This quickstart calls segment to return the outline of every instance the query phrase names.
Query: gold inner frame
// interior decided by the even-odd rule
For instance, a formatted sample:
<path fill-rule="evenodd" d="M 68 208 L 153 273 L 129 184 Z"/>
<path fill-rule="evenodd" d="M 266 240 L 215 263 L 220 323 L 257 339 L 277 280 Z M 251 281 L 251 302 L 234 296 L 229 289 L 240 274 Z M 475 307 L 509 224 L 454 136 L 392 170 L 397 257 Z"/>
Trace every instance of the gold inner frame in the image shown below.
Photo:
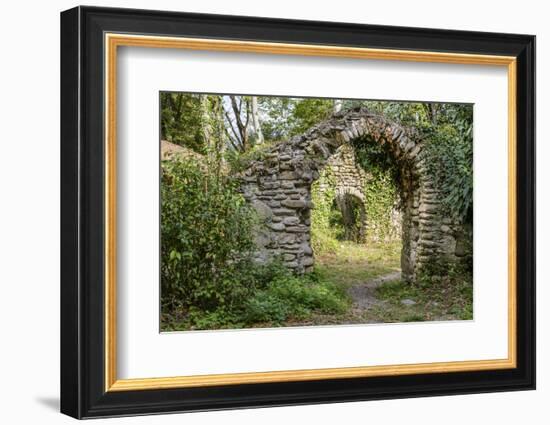
<path fill-rule="evenodd" d="M 505 369 L 515 368 L 517 364 L 516 349 L 516 254 L 517 250 L 516 217 L 516 57 L 502 56 L 347 47 L 246 41 L 182 38 L 105 33 L 105 239 L 105 391 L 120 391 L 260 383 L 400 375 Z M 117 50 L 119 46 L 239 52 L 384 60 L 503 66 L 507 68 L 508 76 L 508 357 L 504 359 L 353 367 L 275 371 L 129 379 L 117 379 L 116 366 L 117 359 L 116 288 L 116 207 L 116 150 Z"/>

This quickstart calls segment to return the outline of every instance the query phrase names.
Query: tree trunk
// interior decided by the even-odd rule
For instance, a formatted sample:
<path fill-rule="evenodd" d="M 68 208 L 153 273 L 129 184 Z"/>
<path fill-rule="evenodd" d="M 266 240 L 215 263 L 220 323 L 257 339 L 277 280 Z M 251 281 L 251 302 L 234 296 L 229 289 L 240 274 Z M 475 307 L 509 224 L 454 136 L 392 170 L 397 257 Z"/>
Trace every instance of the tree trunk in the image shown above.
<path fill-rule="evenodd" d="M 218 146 L 217 148 L 219 152 L 221 159 L 221 163 L 223 167 L 225 164 L 225 159 L 226 145 L 225 134 L 224 117 L 222 101 L 222 97 L 217 97 L 214 109 L 216 117 L 216 121 L 217 125 L 216 127 L 217 135 Z"/>
<path fill-rule="evenodd" d="M 236 97 L 236 96 L 231 95 L 230 98 L 234 116 L 235 116 L 235 120 L 241 145 L 241 149 L 243 152 L 247 150 L 248 146 L 248 120 L 249 116 L 248 109 L 248 104 L 244 104 L 246 108 L 246 119 L 244 123 L 241 115 L 242 110 L 242 106 L 243 101 L 246 102 L 241 96 L 238 103 Z"/>
<path fill-rule="evenodd" d="M 204 142 L 207 147 L 208 151 L 212 151 L 213 147 L 212 144 L 212 134 L 211 123 L 208 105 L 208 99 L 206 95 L 199 95 L 201 130 L 202 135 Z"/>
<path fill-rule="evenodd" d="M 256 137 L 255 144 L 263 144 L 264 140 L 262 131 L 259 118 L 258 103 L 257 96 L 252 96 L 251 100 L 252 108 L 252 121 L 254 129 L 255 137 Z"/>

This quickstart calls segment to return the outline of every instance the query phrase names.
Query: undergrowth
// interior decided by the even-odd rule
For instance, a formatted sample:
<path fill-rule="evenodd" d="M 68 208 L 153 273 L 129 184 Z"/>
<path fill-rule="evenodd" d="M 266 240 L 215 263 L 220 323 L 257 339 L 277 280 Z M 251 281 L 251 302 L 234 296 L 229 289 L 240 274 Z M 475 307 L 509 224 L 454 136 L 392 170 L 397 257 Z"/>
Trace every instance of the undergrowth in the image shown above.
<path fill-rule="evenodd" d="M 317 273 L 311 273 L 304 276 L 296 276 L 287 270 L 277 261 L 265 266 L 257 266 L 254 272 L 254 281 L 257 289 L 230 306 L 224 306 L 210 310 L 203 310 L 195 308 L 182 309 L 172 314 L 163 314 L 162 319 L 162 331 L 193 330 L 228 329 L 251 327 L 274 327 L 283 326 L 287 321 L 306 320 L 313 315 L 320 314 L 338 315 L 345 312 L 349 306 L 349 300 L 344 290 L 324 279 Z"/>
<path fill-rule="evenodd" d="M 438 278 L 427 276 L 420 276 L 415 284 L 407 284 L 400 280 L 388 283 L 377 288 L 376 293 L 378 298 L 389 303 L 394 309 L 386 308 L 387 311 L 395 311 L 401 307 L 406 314 L 412 313 L 416 320 L 406 320 L 402 317 L 387 321 L 415 321 L 456 319 L 454 320 L 473 320 L 473 289 L 471 272 L 457 266 L 451 268 L 445 276 Z M 402 300 L 411 300 L 416 303 L 412 309 L 403 306 Z"/>

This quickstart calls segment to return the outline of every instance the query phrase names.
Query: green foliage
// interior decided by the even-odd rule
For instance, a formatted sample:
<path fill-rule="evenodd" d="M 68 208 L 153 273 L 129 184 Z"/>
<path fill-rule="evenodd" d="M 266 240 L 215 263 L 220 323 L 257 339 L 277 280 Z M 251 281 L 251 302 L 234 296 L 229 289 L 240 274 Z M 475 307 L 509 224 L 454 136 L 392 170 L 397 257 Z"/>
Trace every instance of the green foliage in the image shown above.
<path fill-rule="evenodd" d="M 365 201 L 362 206 L 365 210 L 367 224 L 366 239 L 370 241 L 375 240 L 386 240 L 400 237 L 392 233 L 394 229 L 391 214 L 398 196 L 397 181 L 397 169 L 394 162 L 389 158 L 389 154 L 378 144 L 365 143 L 355 147 L 356 157 L 360 165 L 367 171 L 368 175 L 364 183 Z M 311 241 L 313 249 L 316 254 L 335 253 L 339 244 L 345 233 L 342 215 L 335 203 L 335 179 L 328 167 L 322 171 L 319 178 L 312 186 L 311 193 L 314 207 L 311 213 Z M 355 220 L 360 220 L 358 207 L 354 210 Z M 321 187 L 326 188 L 321 192 Z"/>
<path fill-rule="evenodd" d="M 334 179 L 326 169 L 312 188 L 312 199 L 315 207 L 311 213 L 312 245 L 316 255 L 317 267 L 323 273 L 299 277 L 293 275 L 276 262 L 265 266 L 254 264 L 252 258 L 254 228 L 259 225 L 256 215 L 238 192 L 237 184 L 227 173 L 242 171 L 253 160 L 263 159 L 267 150 L 279 141 L 302 133 L 330 116 L 334 100 L 258 96 L 260 124 L 265 140 L 263 145 L 254 144 L 254 133 L 248 134 L 250 143 L 238 150 L 231 142 L 230 105 L 227 96 L 161 93 L 161 128 L 162 138 L 207 155 L 204 165 L 188 161 L 168 161 L 163 163 L 161 192 L 162 204 L 161 253 L 162 329 L 210 329 L 284 325 L 294 321 L 317 320 L 321 314 L 341 318 L 349 313 L 349 300 L 343 289 L 346 279 L 356 279 L 356 284 L 399 267 L 399 247 L 390 240 L 391 253 L 369 246 L 368 257 L 364 246 L 339 241 L 342 231 L 342 216 L 334 204 Z M 472 214 L 472 105 L 345 100 L 343 107 L 365 106 L 391 120 L 416 127 L 425 139 L 428 169 L 444 196 L 444 205 L 457 220 L 468 222 Z M 400 170 L 385 146 L 366 138 L 355 144 L 356 157 L 370 177 L 365 184 L 368 239 L 385 239 L 391 231 L 390 214 L 397 196 Z M 441 300 L 441 311 L 462 318 L 471 318 L 471 277 L 467 271 L 456 274 L 450 281 L 432 281 L 428 274 L 422 278 L 418 287 L 397 287 L 394 294 L 379 292 L 389 300 L 406 294 L 427 306 L 431 302 L 428 295 Z M 323 269 L 322 258 L 342 258 L 341 264 Z M 418 320 L 425 317 L 420 310 L 399 317 L 403 320 Z M 319 189 L 321 181 L 329 188 L 322 195 Z M 406 308 L 395 304 L 395 312 Z M 248 112 L 244 111 L 241 117 L 246 122 Z M 245 125 L 245 133 L 252 131 Z"/>
<path fill-rule="evenodd" d="M 207 144 L 202 131 L 204 123 L 204 119 L 201 113 L 200 99 L 198 95 L 179 93 L 161 92 L 160 96 L 161 110 L 161 137 L 166 140 L 179 145 L 187 147 L 199 153 L 204 153 Z"/>
<path fill-rule="evenodd" d="M 314 274 L 309 274 L 300 278 L 287 273 L 275 277 L 265 289 L 258 291 L 245 305 L 245 317 L 247 322 L 269 322 L 273 324 L 280 325 L 288 319 L 304 319 L 314 312 L 322 314 L 336 314 L 344 312 L 348 305 L 344 296 L 336 287 L 326 282 L 318 280 Z"/>
<path fill-rule="evenodd" d="M 398 199 L 398 192 L 392 170 L 372 167 L 370 171 L 370 175 L 366 182 L 364 187 L 365 195 L 365 204 L 367 220 L 367 238 L 371 240 L 384 240 L 401 236 L 393 234 L 392 211 L 395 207 L 396 199 Z"/>
<path fill-rule="evenodd" d="M 352 241 L 360 244 L 365 242 L 364 233 L 364 202 L 356 196 L 348 193 L 340 194 L 333 202 L 329 220 L 331 227 L 335 229 L 337 240 L 343 240 Z"/>
<path fill-rule="evenodd" d="M 232 173 L 237 173 L 246 170 L 252 162 L 264 160 L 268 151 L 278 142 L 268 141 L 261 145 L 255 145 L 244 152 L 240 152 L 235 150 L 228 151 L 225 156 L 227 162 Z"/>
<path fill-rule="evenodd" d="M 471 223 L 473 207 L 473 105 L 464 104 L 402 102 L 367 101 L 344 101 L 344 107 L 365 106 L 370 110 L 381 114 L 393 121 L 399 122 L 407 126 L 414 126 L 424 138 L 426 147 L 428 171 L 434 178 L 437 186 L 442 192 L 444 196 L 443 203 L 449 213 L 460 222 Z M 365 169 L 373 163 L 386 169 L 393 167 L 380 154 L 383 148 L 368 144 L 361 143 L 357 148 L 359 156 L 366 147 L 369 159 L 364 163 Z M 398 172 L 394 167 L 393 174 L 398 180 Z"/>
<path fill-rule="evenodd" d="M 295 103 L 293 113 L 290 118 L 290 135 L 295 135 L 303 133 L 312 127 L 330 116 L 333 106 L 333 100 L 329 99 L 315 98 L 306 98 L 302 99 L 298 99 Z"/>
<path fill-rule="evenodd" d="M 429 155 L 428 170 L 435 178 L 435 182 L 444 195 L 443 202 L 449 213 L 461 222 L 472 223 L 473 207 L 473 109 L 462 105 L 455 105 L 454 109 L 448 111 L 439 124 L 425 132 L 428 140 L 427 151 Z"/>
<path fill-rule="evenodd" d="M 375 172 L 387 172 L 396 185 L 399 179 L 399 167 L 389 150 L 388 144 L 383 145 L 367 137 L 353 141 L 353 145 L 355 152 L 357 163 L 368 173 Z"/>
<path fill-rule="evenodd" d="M 433 103 L 344 100 L 343 109 L 361 106 L 382 114 L 389 119 L 418 129 L 426 141 L 428 172 L 432 174 L 437 185 L 444 195 L 444 205 L 452 216 L 463 222 L 471 222 L 473 203 L 473 105 Z M 204 95 L 162 92 L 161 97 L 161 132 L 164 139 L 204 154 L 210 149 L 218 153 L 228 151 L 227 156 L 233 168 L 237 171 L 246 167 L 247 161 L 260 157 L 265 148 L 249 143 L 243 153 L 234 149 L 229 141 L 227 115 L 224 111 L 229 109 L 229 96 Z M 335 102 L 331 99 L 258 96 L 260 123 L 266 143 L 287 139 L 294 135 L 302 133 L 330 116 Z M 356 142 L 356 152 L 365 170 L 369 171 L 373 168 L 389 171 L 397 182 L 400 174 L 395 162 L 387 152 L 387 147 L 365 139 Z"/>
<path fill-rule="evenodd" d="M 334 225 L 334 211 L 332 207 L 335 196 L 335 181 L 330 168 L 325 168 L 322 172 L 319 178 L 311 187 L 311 194 L 314 207 L 311 211 L 311 245 L 316 255 L 327 253 L 336 252 L 338 245 L 337 237 L 338 229 Z M 320 190 L 322 186 L 326 187 L 324 191 Z"/>
<path fill-rule="evenodd" d="M 237 191 L 236 182 L 214 170 L 206 171 L 199 165 L 191 161 L 163 161 L 161 192 L 161 259 L 162 304 L 164 310 L 192 306 L 206 311 L 222 306 L 229 306 L 238 302 L 253 290 L 253 284 L 247 272 L 250 268 L 250 253 L 253 248 L 253 230 L 256 218 L 253 211 Z"/>
<path fill-rule="evenodd" d="M 263 133 L 266 141 L 274 141 L 286 139 L 290 137 L 291 126 L 289 124 L 290 118 L 293 113 L 294 105 L 295 102 L 293 98 L 285 97 L 260 96 L 258 99 L 260 109 L 264 118 L 261 124 Z"/>
<path fill-rule="evenodd" d="M 230 306 L 221 306 L 215 309 L 205 311 L 192 306 L 185 315 L 174 320 L 174 316 L 165 316 L 163 328 L 169 330 L 208 329 L 233 328 L 261 326 L 281 326 L 290 320 L 305 319 L 315 314 L 342 314 L 348 307 L 348 299 L 341 289 L 328 282 L 321 279 L 314 273 L 303 276 L 295 276 L 278 262 L 274 261 L 265 266 L 257 265 L 249 269 L 250 276 L 253 280 L 256 290 L 250 292 L 237 303 Z"/>
<path fill-rule="evenodd" d="M 260 96 L 258 99 L 263 118 L 262 123 L 262 129 L 266 141 L 274 141 L 286 139 L 299 134 L 303 133 L 313 126 L 329 117 L 333 107 L 334 101 L 330 99 L 316 98 L 302 98 L 274 97 Z"/>

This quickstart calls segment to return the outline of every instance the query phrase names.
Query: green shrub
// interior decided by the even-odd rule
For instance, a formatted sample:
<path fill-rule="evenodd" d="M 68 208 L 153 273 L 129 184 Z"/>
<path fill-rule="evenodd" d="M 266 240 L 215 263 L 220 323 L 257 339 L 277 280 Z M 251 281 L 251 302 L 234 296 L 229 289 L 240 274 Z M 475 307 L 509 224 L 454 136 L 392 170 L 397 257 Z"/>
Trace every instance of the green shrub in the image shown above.
<path fill-rule="evenodd" d="M 291 312 L 290 306 L 285 303 L 285 301 L 269 293 L 269 291 L 261 291 L 247 302 L 242 315 L 245 322 L 250 324 L 266 322 L 269 323 L 282 324 L 289 316 Z"/>
<path fill-rule="evenodd" d="M 265 289 L 257 291 L 247 302 L 243 314 L 243 318 L 247 323 L 262 322 L 268 322 L 279 324 L 289 319 L 304 319 L 313 313 L 330 314 L 336 314 L 345 312 L 348 305 L 346 297 L 343 292 L 327 282 L 319 280 L 315 274 L 298 277 L 287 272 L 275 277 Z"/>
<path fill-rule="evenodd" d="M 290 320 L 297 320 L 306 319 L 315 314 L 340 314 L 345 312 L 349 306 L 349 302 L 344 290 L 320 278 L 314 273 L 304 276 L 296 276 L 283 267 L 280 262 L 274 261 L 266 265 L 256 265 L 249 270 L 249 276 L 254 283 L 255 290 L 250 292 L 238 302 L 230 306 L 221 306 L 207 311 L 191 306 L 182 317 L 176 318 L 167 317 L 163 322 L 163 330 L 216 329 L 252 327 L 257 326 L 282 326 Z"/>
<path fill-rule="evenodd" d="M 238 192 L 236 182 L 214 169 L 210 170 L 190 160 L 163 161 L 162 169 L 161 202 L 161 290 L 163 313 L 192 306 L 204 310 L 210 310 L 239 303 L 253 290 L 253 280 L 250 275 L 253 244 L 252 230 L 256 221 L 255 214 Z"/>

